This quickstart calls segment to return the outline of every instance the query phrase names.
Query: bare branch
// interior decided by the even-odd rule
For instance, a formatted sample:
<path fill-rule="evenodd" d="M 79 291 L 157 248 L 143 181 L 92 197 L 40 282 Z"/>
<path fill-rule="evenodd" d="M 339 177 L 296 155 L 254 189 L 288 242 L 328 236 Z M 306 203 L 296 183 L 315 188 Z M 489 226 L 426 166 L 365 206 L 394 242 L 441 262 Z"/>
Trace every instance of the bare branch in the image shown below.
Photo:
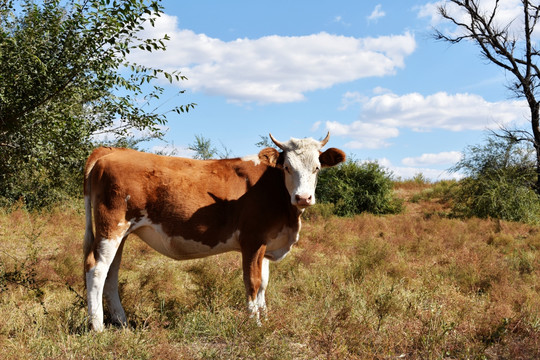
<path fill-rule="evenodd" d="M 121 131 L 126 130 L 130 128 L 132 128 L 132 126 L 128 124 L 124 124 L 113 128 L 106 128 L 102 130 L 91 133 L 94 135 L 100 135 L 104 134 L 117 133 Z"/>
<path fill-rule="evenodd" d="M 534 137 L 530 132 L 524 130 L 514 129 L 509 129 L 503 126 L 499 126 L 499 132 L 492 130 L 488 130 L 492 135 L 497 137 L 511 140 L 516 142 L 520 142 L 525 141 L 535 144 Z"/>
<path fill-rule="evenodd" d="M 526 141 L 532 143 L 536 151 L 536 167 L 537 181 L 535 185 L 536 192 L 540 195 L 540 104 L 536 99 L 540 86 L 540 67 L 537 63 L 540 51 L 535 48 L 533 41 L 533 34 L 540 17 L 540 5 L 531 4 L 529 0 L 521 0 L 523 21 L 522 34 L 518 36 L 513 33 L 513 22 L 509 22 L 504 26 L 496 25 L 497 15 L 500 11 L 499 4 L 500 0 L 496 0 L 490 11 L 483 12 L 480 7 L 480 0 L 448 0 L 447 3 L 454 5 L 467 15 L 467 20 L 460 20 L 454 15 L 450 14 L 445 4 L 439 8 L 439 14 L 445 19 L 451 22 L 462 32 L 458 35 L 447 35 L 438 30 L 434 34 L 436 39 L 448 41 L 453 44 L 457 43 L 465 39 L 470 40 L 479 46 L 481 54 L 491 62 L 515 76 L 515 81 L 511 81 L 508 89 L 521 98 L 525 98 L 529 106 L 530 116 L 531 132 L 520 130 L 509 130 L 502 128 L 503 136 L 513 141 Z"/>

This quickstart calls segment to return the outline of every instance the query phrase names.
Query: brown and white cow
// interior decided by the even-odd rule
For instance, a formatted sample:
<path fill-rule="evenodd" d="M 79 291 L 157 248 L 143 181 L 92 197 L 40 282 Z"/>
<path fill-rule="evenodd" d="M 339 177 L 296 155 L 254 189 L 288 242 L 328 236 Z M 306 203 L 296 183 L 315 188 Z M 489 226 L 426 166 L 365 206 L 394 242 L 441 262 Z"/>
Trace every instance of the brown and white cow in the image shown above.
<path fill-rule="evenodd" d="M 328 142 L 329 133 L 324 140 L 294 139 L 282 143 L 269 136 L 282 151 L 266 147 L 257 155 L 241 158 L 217 160 L 199 160 L 161 156 L 127 149 L 99 148 L 92 153 L 86 162 L 84 183 L 86 226 L 84 245 L 84 262 L 89 316 L 93 330 L 103 331 L 103 295 L 106 299 L 113 320 L 125 326 L 126 318 L 118 293 L 118 274 L 124 242 L 129 233 L 134 233 L 158 252 L 177 260 L 200 258 L 230 251 L 241 251 L 248 308 L 250 314 L 258 319 L 266 309 L 264 296 L 269 274 L 268 260 L 277 261 L 283 258 L 297 241 L 301 225 L 300 216 L 305 208 L 315 203 L 315 187 L 319 168 L 333 166 L 345 160 L 344 152 L 333 147 L 321 153 L 321 148 Z"/>

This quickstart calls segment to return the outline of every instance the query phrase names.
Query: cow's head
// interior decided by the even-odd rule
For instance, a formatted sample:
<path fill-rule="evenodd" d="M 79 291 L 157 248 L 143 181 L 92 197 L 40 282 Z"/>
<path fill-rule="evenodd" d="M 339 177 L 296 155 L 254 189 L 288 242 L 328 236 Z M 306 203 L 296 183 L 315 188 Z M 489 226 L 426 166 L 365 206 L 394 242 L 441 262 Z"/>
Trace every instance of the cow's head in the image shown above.
<path fill-rule="evenodd" d="M 345 160 L 345 155 L 343 151 L 335 148 L 331 148 L 321 153 L 321 148 L 325 146 L 329 139 L 329 132 L 324 140 L 318 141 L 311 138 L 301 139 L 296 139 L 292 138 L 286 142 L 281 142 L 277 140 L 270 134 L 271 139 L 282 152 L 272 148 L 264 148 L 259 154 L 259 159 L 266 164 L 283 170 L 285 175 L 285 184 L 291 198 L 291 203 L 300 208 L 305 208 L 311 205 L 315 204 L 315 190 L 318 174 L 321 168 L 335 166 Z"/>

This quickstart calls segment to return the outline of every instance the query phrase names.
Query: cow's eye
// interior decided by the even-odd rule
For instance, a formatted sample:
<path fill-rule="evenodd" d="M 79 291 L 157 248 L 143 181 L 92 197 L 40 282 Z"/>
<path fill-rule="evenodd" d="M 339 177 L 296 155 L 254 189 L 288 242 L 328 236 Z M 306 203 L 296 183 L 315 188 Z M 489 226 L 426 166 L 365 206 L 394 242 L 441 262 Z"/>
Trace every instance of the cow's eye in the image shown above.
<path fill-rule="evenodd" d="M 313 172 L 314 173 L 318 173 L 320 170 L 320 168 L 318 167 L 316 167 Z"/>
<path fill-rule="evenodd" d="M 288 166 L 285 166 L 284 168 L 287 173 L 290 173 L 290 170 Z"/>

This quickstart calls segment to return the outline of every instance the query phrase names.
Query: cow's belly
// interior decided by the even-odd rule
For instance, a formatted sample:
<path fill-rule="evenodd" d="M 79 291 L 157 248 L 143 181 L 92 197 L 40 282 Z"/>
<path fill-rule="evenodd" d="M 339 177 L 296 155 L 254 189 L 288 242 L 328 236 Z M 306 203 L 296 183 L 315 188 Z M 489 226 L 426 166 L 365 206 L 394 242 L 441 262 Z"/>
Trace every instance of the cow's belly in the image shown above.
<path fill-rule="evenodd" d="M 213 247 L 206 245 L 200 242 L 189 239 L 185 239 L 180 236 L 169 236 L 163 232 L 160 225 L 144 225 L 132 231 L 151 247 L 162 254 L 178 260 L 185 260 L 205 257 L 229 251 L 236 251 L 240 250 L 238 239 L 238 231 L 234 232 L 226 242 L 221 242 Z"/>

